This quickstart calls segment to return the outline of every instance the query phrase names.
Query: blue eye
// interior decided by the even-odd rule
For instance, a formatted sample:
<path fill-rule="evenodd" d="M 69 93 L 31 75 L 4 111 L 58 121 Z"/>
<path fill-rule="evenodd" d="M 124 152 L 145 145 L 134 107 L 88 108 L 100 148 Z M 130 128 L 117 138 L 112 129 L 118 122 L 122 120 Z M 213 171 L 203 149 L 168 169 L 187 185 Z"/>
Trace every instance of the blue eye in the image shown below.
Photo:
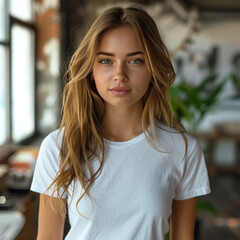
<path fill-rule="evenodd" d="M 108 59 L 105 59 L 98 61 L 103 64 L 110 64 L 112 62 Z"/>
<path fill-rule="evenodd" d="M 134 59 L 130 61 L 130 63 L 135 64 L 139 64 L 143 62 L 141 59 Z"/>

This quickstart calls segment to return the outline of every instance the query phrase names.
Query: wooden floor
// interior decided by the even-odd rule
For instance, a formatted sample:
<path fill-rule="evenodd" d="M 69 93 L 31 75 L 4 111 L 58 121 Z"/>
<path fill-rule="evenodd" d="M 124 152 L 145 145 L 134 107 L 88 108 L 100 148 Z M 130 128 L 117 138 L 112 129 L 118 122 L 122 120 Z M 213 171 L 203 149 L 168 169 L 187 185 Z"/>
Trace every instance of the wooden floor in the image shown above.
<path fill-rule="evenodd" d="M 200 201 L 208 201 L 212 203 L 218 212 L 218 216 L 213 216 L 207 212 L 202 212 L 198 213 L 202 221 L 202 225 L 200 231 L 200 236 L 199 240 L 240 240 L 240 176 L 229 174 L 222 174 L 210 179 L 212 193 L 208 195 L 199 198 Z"/>

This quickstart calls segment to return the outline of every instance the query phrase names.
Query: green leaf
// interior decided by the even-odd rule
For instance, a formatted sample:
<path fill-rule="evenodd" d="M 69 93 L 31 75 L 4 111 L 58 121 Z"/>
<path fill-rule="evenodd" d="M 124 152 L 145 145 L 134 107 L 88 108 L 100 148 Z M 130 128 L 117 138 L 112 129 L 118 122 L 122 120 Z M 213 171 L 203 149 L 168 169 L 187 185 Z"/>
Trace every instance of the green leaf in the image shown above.
<path fill-rule="evenodd" d="M 207 87 L 207 85 L 211 83 L 212 86 L 218 78 L 218 74 L 213 74 L 215 75 L 212 75 L 204 79 L 197 87 L 198 91 L 201 91 Z"/>
<path fill-rule="evenodd" d="M 187 105 L 184 101 L 181 96 L 181 92 L 182 92 L 179 88 L 175 87 L 171 87 L 169 92 L 170 96 L 171 103 L 174 114 L 176 118 L 180 121 L 184 118 L 185 119 L 190 122 L 191 118 L 188 106 Z"/>
<path fill-rule="evenodd" d="M 217 86 L 216 87 L 210 94 L 206 102 L 206 104 L 210 107 L 216 103 L 217 102 L 217 98 L 222 91 L 222 90 L 225 85 L 227 79 L 226 79 Z"/>
<path fill-rule="evenodd" d="M 212 75 L 202 80 L 202 81 L 197 87 L 198 90 L 201 91 L 206 88 L 209 84 L 214 85 L 216 81 L 218 78 L 218 74 L 213 74 L 215 75 Z"/>

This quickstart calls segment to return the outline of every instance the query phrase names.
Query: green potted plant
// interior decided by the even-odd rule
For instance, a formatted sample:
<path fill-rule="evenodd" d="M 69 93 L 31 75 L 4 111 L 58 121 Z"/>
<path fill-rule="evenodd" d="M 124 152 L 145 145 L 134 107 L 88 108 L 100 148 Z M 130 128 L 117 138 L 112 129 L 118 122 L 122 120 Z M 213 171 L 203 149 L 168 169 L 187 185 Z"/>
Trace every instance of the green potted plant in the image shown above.
<path fill-rule="evenodd" d="M 190 132 L 195 133 L 199 125 L 203 119 L 211 110 L 215 110 L 219 107 L 222 102 L 238 100 L 240 99 L 240 82 L 235 74 L 231 74 L 222 80 L 220 80 L 218 75 L 216 74 L 204 79 L 197 85 L 190 83 L 183 79 L 177 84 L 172 85 L 170 88 L 170 96 L 173 112 L 177 120 L 183 123 L 187 127 Z M 219 97 L 223 90 L 227 81 L 231 81 L 237 93 L 229 97 L 229 96 L 220 100 Z"/>

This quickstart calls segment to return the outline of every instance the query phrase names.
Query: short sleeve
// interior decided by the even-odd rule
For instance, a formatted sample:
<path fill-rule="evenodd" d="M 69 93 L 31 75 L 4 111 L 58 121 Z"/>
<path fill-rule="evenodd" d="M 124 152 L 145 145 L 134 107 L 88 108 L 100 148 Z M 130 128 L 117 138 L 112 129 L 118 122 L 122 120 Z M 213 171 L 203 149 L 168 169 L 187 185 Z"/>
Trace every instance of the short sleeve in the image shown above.
<path fill-rule="evenodd" d="M 175 200 L 182 200 L 191 198 L 203 195 L 210 193 L 210 188 L 208 174 L 203 153 L 199 143 L 194 138 L 190 137 L 188 140 L 188 148 L 186 158 L 182 162 L 178 168 L 181 173 L 181 178 L 179 183 L 175 191 Z"/>
<path fill-rule="evenodd" d="M 59 154 L 60 152 L 60 148 L 58 143 L 57 142 L 57 131 L 53 131 L 55 132 L 50 133 L 43 141 L 40 147 L 40 149 L 37 160 L 35 168 L 32 182 L 30 190 L 36 192 L 40 193 L 44 193 L 48 195 L 52 194 L 52 189 L 54 188 L 50 188 L 47 192 L 45 192 L 49 186 L 50 186 L 57 174 L 59 170 L 60 158 Z M 62 197 L 66 199 L 67 195 L 65 192 Z M 56 196 L 56 194 L 52 195 Z M 61 195 L 61 190 L 60 193 Z"/>

